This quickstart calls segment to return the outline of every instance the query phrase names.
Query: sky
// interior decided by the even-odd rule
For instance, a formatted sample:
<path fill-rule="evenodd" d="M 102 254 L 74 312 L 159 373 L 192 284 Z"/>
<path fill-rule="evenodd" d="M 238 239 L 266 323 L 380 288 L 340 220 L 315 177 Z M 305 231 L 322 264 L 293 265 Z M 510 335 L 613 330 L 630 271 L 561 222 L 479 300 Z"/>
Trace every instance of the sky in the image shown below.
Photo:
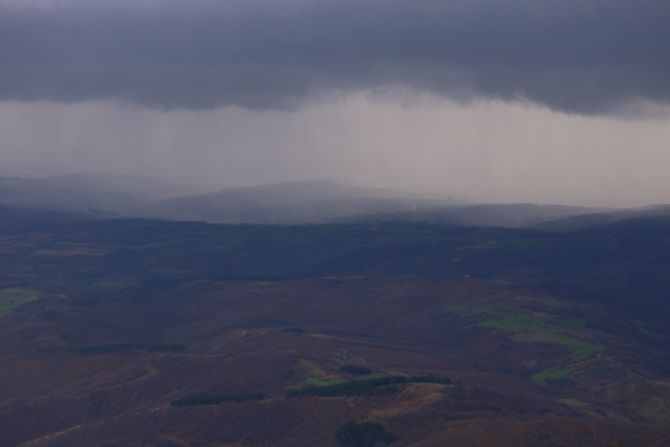
<path fill-rule="evenodd" d="M 0 175 L 46 175 L 75 172 L 137 173 L 210 188 L 298 180 L 325 179 L 365 186 L 385 187 L 479 201 L 564 203 L 626 207 L 670 202 L 670 50 L 670 4 L 665 0 L 131 0 L 0 0 Z"/>

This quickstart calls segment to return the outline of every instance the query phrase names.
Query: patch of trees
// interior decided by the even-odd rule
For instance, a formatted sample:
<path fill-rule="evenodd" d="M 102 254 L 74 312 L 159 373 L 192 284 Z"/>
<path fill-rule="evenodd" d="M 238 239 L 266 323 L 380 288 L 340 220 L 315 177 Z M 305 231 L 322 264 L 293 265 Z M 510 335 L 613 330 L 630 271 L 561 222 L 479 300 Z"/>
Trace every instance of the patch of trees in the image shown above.
<path fill-rule="evenodd" d="M 450 379 L 446 377 L 437 377 L 424 375 L 422 376 L 391 376 L 367 379 L 361 379 L 329 385 L 315 386 L 292 390 L 287 393 L 287 397 L 314 396 L 332 397 L 337 396 L 351 396 L 376 395 L 390 393 L 397 391 L 394 385 L 400 385 L 414 383 L 425 383 L 448 384 L 452 383 Z"/>
<path fill-rule="evenodd" d="M 172 406 L 193 406 L 216 405 L 227 402 L 259 401 L 265 399 L 266 394 L 262 393 L 240 393 L 236 394 L 203 394 L 188 396 L 170 402 Z"/>
<path fill-rule="evenodd" d="M 336 432 L 336 439 L 340 447 L 374 447 L 383 442 L 387 444 L 394 442 L 397 438 L 392 434 L 381 423 L 371 422 L 358 423 L 351 421 L 338 428 Z"/>

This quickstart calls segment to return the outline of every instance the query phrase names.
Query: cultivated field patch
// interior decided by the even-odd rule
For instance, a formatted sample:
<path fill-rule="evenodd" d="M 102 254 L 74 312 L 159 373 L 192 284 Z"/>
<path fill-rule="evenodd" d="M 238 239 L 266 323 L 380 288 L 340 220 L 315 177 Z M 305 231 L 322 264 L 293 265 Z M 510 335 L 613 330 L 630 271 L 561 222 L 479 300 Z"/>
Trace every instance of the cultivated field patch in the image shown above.
<path fill-rule="evenodd" d="M 18 288 L 0 289 L 0 316 L 5 314 L 16 308 L 36 300 L 40 298 L 40 294 L 37 290 Z"/>
<path fill-rule="evenodd" d="M 508 334 L 512 341 L 526 343 L 541 343 L 559 345 L 565 348 L 569 354 L 569 358 L 555 366 L 535 374 L 531 379 L 535 382 L 543 382 L 568 378 L 573 370 L 574 364 L 591 358 L 602 349 L 600 345 L 587 340 L 587 322 L 584 318 L 564 317 L 556 313 L 563 307 L 555 304 L 557 300 L 548 301 L 544 299 L 537 302 L 529 301 L 536 306 L 532 309 L 521 306 L 526 302 L 513 303 L 509 301 L 498 301 L 476 305 L 462 305 L 448 306 L 443 309 L 445 313 L 466 319 L 475 327 L 495 330 Z M 536 310 L 538 303 L 544 310 Z"/>

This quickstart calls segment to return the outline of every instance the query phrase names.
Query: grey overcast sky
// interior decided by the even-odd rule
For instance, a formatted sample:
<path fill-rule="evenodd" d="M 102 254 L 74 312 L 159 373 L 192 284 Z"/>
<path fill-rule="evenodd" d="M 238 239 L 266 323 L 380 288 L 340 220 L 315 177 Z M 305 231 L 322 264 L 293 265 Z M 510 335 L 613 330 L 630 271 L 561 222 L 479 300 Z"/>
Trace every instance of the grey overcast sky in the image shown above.
<path fill-rule="evenodd" d="M 664 0 L 51 0 L 0 0 L 0 175 L 42 175 L 81 171 L 139 173 L 211 187 L 323 178 L 364 185 L 394 187 L 478 200 L 551 202 L 612 205 L 639 205 L 670 201 L 670 4 Z"/>

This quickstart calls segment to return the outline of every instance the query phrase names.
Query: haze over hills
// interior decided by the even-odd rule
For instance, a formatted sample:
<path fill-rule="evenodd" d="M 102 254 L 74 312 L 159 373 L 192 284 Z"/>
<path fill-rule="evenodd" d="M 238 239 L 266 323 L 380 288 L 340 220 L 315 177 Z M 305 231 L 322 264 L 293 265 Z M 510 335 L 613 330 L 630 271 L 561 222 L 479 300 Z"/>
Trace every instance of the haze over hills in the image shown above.
<path fill-rule="evenodd" d="M 590 227 L 598 227 L 606 225 L 634 220 L 646 221 L 644 220 L 666 219 L 670 218 L 670 205 L 656 205 L 638 208 L 618 210 L 611 210 L 598 213 L 588 213 L 570 216 L 540 223 L 535 226 L 539 229 L 565 231 L 582 229 Z"/>
<path fill-rule="evenodd" d="M 153 204 L 151 211 L 157 217 L 204 221 L 218 223 L 257 223 L 280 224 L 321 223 L 346 220 L 362 216 L 386 213 L 411 211 L 419 208 L 426 209 L 437 206 L 463 203 L 452 199 L 446 200 L 430 199 L 381 189 L 346 186 L 335 182 L 315 181 L 305 181 L 241 188 L 229 188 L 209 194 L 169 199 Z"/>
<path fill-rule="evenodd" d="M 518 204 L 472 204 L 454 199 L 425 198 L 419 195 L 374 188 L 352 187 L 333 182 L 319 181 L 292 182 L 252 187 L 227 188 L 216 192 L 198 193 L 191 188 L 165 183 L 148 177 L 125 175 L 76 174 L 45 178 L 0 178 L 0 204 L 8 206 L 83 212 L 103 216 L 149 217 L 173 220 L 191 220 L 218 223 L 295 224 L 339 222 L 359 220 L 420 222 L 459 225 L 522 227 L 564 218 L 603 212 L 603 209 L 554 205 Z"/>
<path fill-rule="evenodd" d="M 492 226 L 517 228 L 532 226 L 578 216 L 596 216 L 609 211 L 605 209 L 560 205 L 520 204 L 470 204 L 472 205 L 438 206 L 419 209 L 403 213 L 374 216 L 373 219 L 384 221 L 396 221 L 419 222 L 449 225 Z"/>
<path fill-rule="evenodd" d="M 0 204 L 11 206 L 94 213 L 102 215 L 139 215 L 145 203 L 172 196 L 194 193 L 197 189 L 170 184 L 146 176 L 101 174 L 71 174 L 49 177 L 8 177 L 0 178 Z"/>
<path fill-rule="evenodd" d="M 139 201 L 136 196 L 125 192 L 87 187 L 83 187 L 78 182 L 74 186 L 67 181 L 63 181 L 59 178 L 31 179 L 14 177 L 14 178 L 0 178 L 0 203 L 9 206 L 33 208 L 52 210 L 60 210 L 97 213 L 130 213 L 137 209 Z"/>
<path fill-rule="evenodd" d="M 157 200 L 170 197 L 184 196 L 203 192 L 203 188 L 159 180 L 153 177 L 142 175 L 94 173 L 79 173 L 75 174 L 66 174 L 44 178 L 42 179 L 51 186 L 59 186 L 82 191 L 90 190 L 97 191 L 108 191 L 131 195 L 141 200 Z"/>

